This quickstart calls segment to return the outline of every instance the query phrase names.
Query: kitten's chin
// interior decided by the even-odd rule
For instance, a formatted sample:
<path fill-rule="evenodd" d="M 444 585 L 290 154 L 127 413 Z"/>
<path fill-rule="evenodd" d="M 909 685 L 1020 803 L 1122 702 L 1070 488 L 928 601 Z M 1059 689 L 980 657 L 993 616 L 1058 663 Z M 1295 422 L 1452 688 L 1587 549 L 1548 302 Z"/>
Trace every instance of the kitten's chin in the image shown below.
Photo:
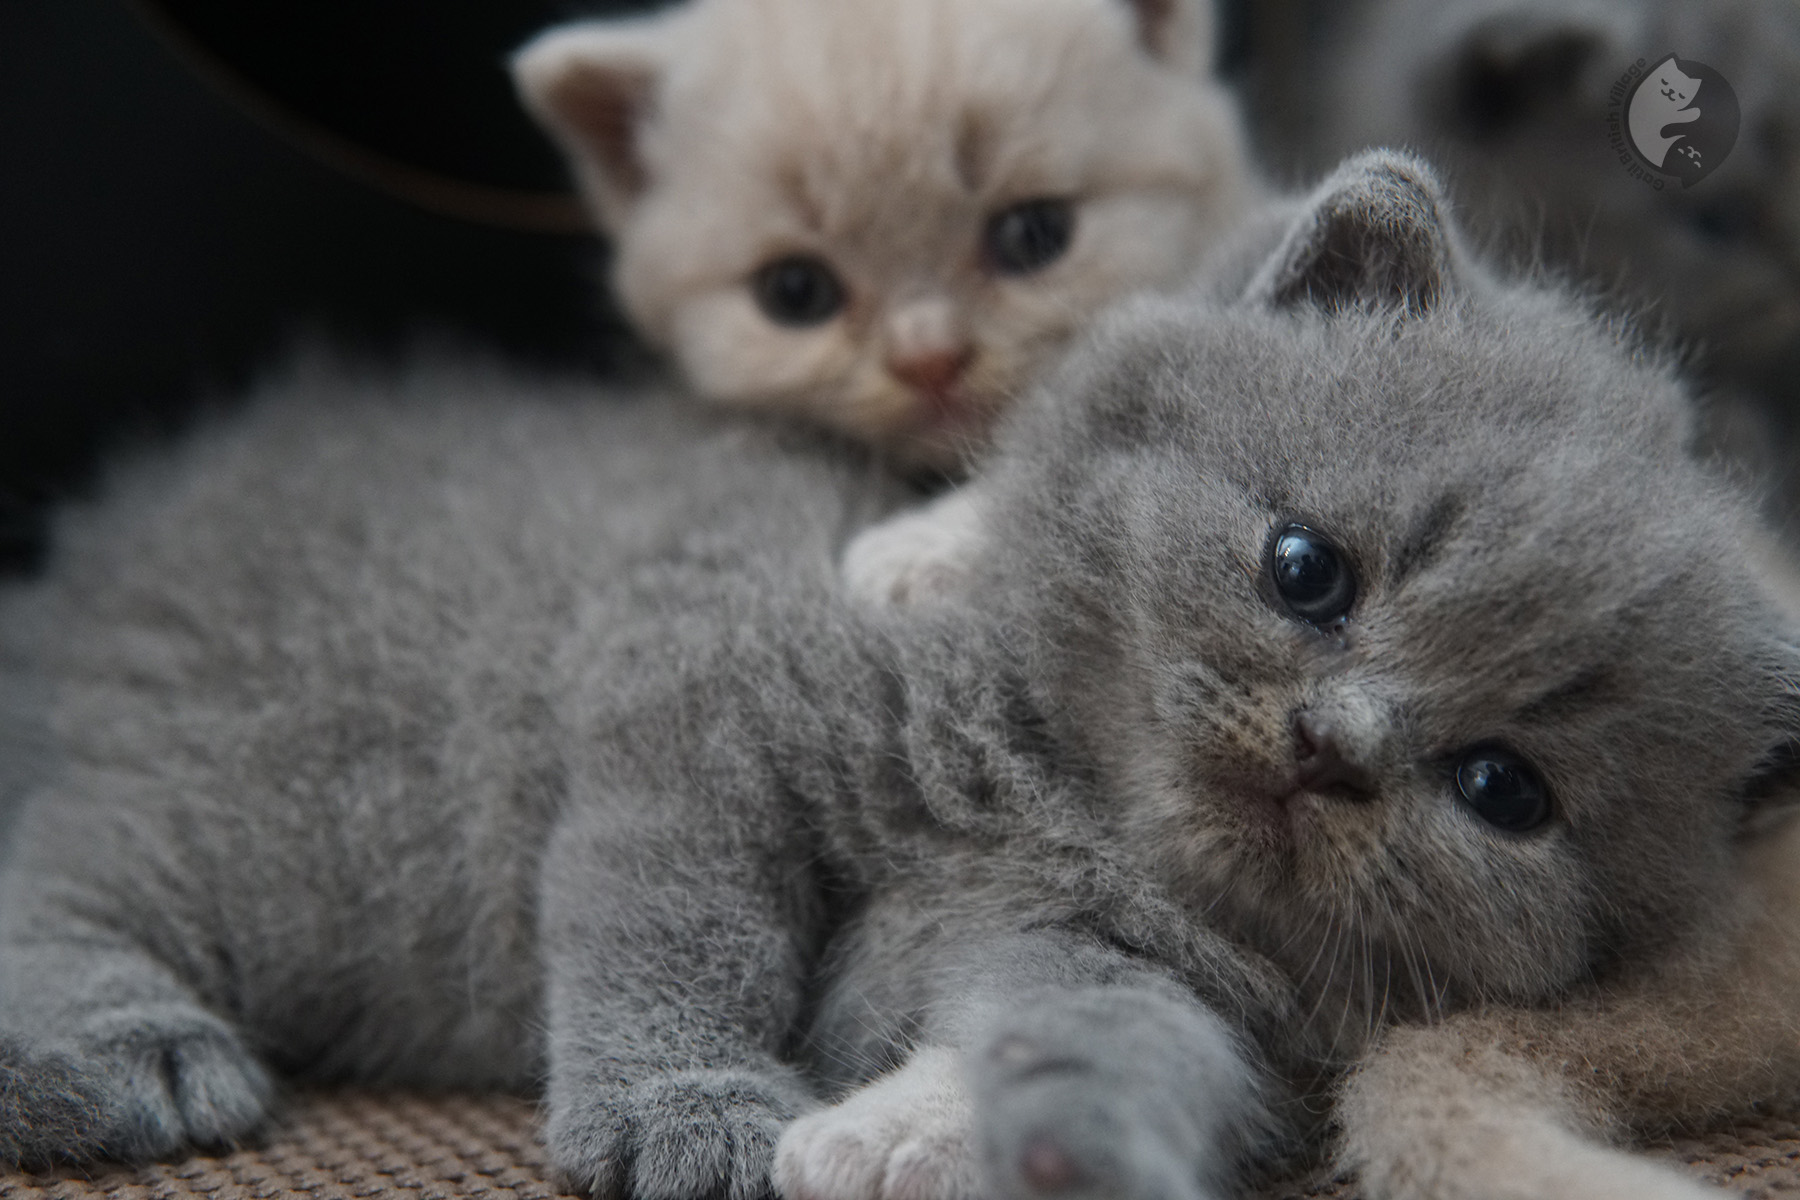
<path fill-rule="evenodd" d="M 1146 830 L 1158 853 L 1169 858 L 1174 877 L 1196 884 L 1207 896 L 1228 890 L 1252 910 L 1290 903 L 1297 888 L 1303 891 L 1329 890 L 1341 884 L 1345 848 L 1340 809 L 1359 800 L 1329 787 L 1320 791 L 1296 786 L 1287 778 L 1257 778 L 1207 784 L 1203 806 L 1196 806 L 1192 792 L 1181 805 L 1165 810 L 1165 820 L 1149 822 Z"/>
<path fill-rule="evenodd" d="M 888 443 L 893 456 L 907 466 L 951 470 L 964 468 L 989 444 L 998 412 L 993 405 L 954 398 L 927 397 L 917 400 L 909 420 L 894 430 Z"/>

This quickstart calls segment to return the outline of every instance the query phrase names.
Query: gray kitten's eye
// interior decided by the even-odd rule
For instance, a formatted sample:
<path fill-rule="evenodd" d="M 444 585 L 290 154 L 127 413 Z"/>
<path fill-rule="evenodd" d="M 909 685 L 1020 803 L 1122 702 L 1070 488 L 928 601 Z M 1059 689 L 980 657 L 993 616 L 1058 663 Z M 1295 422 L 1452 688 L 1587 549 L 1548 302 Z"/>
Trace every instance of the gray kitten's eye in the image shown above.
<path fill-rule="evenodd" d="M 1069 200 L 1057 198 L 1043 198 L 1018 203 L 989 217 L 983 236 L 983 251 L 991 267 L 1001 274 L 1019 275 L 1031 273 L 1045 267 L 1065 253 L 1072 241 L 1075 224 L 1074 206 Z"/>
<path fill-rule="evenodd" d="M 1485 745 L 1473 748 L 1465 753 L 1455 772 L 1458 789 L 1469 806 L 1486 822 L 1507 832 L 1524 833 L 1536 829 L 1548 820 L 1552 810 L 1548 789 L 1533 768 L 1517 755 L 1497 746 Z"/>
<path fill-rule="evenodd" d="M 822 260 L 814 256 L 794 255 L 773 261 L 758 269 L 751 278 L 751 288 L 759 308 L 775 323 L 790 326 L 808 326 L 820 324 L 834 317 L 843 309 L 846 297 L 844 288 L 832 269 Z"/>
<path fill-rule="evenodd" d="M 1290 612 L 1301 620 L 1317 625 L 1331 624 L 1345 616 L 1356 599 L 1356 580 L 1341 553 L 1321 534 L 1303 525 L 1289 524 L 1277 532 L 1270 546 L 1270 570 L 1276 591 Z"/>

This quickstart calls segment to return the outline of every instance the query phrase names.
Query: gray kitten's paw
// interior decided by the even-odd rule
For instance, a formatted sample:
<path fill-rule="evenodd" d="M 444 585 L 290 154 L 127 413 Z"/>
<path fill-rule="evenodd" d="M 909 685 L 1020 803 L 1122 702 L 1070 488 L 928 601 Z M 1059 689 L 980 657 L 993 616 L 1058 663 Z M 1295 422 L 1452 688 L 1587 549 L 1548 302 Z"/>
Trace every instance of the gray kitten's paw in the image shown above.
<path fill-rule="evenodd" d="M 994 1047 L 994 1078 L 984 1092 L 981 1138 L 985 1169 L 995 1196 L 1033 1200 L 1053 1196 L 1081 1200 L 1203 1200 L 1210 1195 L 1199 1182 L 1194 1164 L 1148 1131 L 1127 1090 L 1102 1077 L 1093 1065 L 1024 1040 L 1007 1040 Z"/>
<path fill-rule="evenodd" d="M 234 1145 L 266 1120 L 274 1090 L 270 1077 L 228 1026 L 205 1012 L 181 1005 L 159 1005 L 112 1013 L 92 1021 L 68 1043 L 67 1055 L 44 1055 L 38 1062 L 53 1074 L 39 1077 L 40 1083 L 66 1071 L 82 1089 L 89 1128 L 75 1130 L 72 1144 L 57 1152 L 56 1157 L 85 1157 L 95 1148 L 106 1155 L 131 1161 L 166 1156 L 189 1147 L 218 1148 Z"/>
<path fill-rule="evenodd" d="M 961 1076 L 960 1056 L 947 1049 L 928 1047 L 915 1052 L 904 1066 L 864 1087 L 837 1105 L 798 1119 L 782 1137 L 777 1150 L 774 1179 L 785 1200 L 979 1200 L 979 1176 L 970 1141 L 972 1117 L 968 1095 Z"/>
<path fill-rule="evenodd" d="M 1254 1102 L 1248 1076 L 1229 1041 L 1208 1015 L 1150 993 L 1095 989 L 1058 994 L 1048 1001 L 1025 1005 L 998 1023 L 968 1068 L 983 1169 L 991 1197 L 1037 1200 L 1052 1196 L 1074 1200 L 1208 1200 L 1230 1169 L 1229 1130 L 1245 1123 Z"/>
<path fill-rule="evenodd" d="M 36 1052 L 10 1040 L 0 1040 L 0 1160 L 13 1165 L 47 1166 L 58 1161 L 93 1159 L 103 1153 L 102 1138 L 116 1120 L 109 1091 L 100 1079 L 68 1055 Z"/>
<path fill-rule="evenodd" d="M 772 1195 L 770 1171 L 776 1143 L 788 1121 L 813 1105 L 805 1090 L 789 1079 L 743 1071 L 683 1071 L 652 1077 L 636 1084 L 590 1092 L 573 1105 L 553 1102 L 545 1134 L 552 1163 L 575 1187 L 607 1200 L 763 1200 Z"/>

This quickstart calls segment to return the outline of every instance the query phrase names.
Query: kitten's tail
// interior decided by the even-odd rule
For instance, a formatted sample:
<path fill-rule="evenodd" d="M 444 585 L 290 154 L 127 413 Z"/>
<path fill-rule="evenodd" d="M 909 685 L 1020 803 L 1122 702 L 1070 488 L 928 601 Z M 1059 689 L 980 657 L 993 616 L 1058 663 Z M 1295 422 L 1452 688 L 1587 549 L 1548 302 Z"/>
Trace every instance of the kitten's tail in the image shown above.
<path fill-rule="evenodd" d="M 0 1037 L 0 1161 L 17 1166 L 46 1166 L 59 1161 L 86 1160 L 102 1155 L 104 1132 L 115 1124 L 107 1093 L 98 1080 L 65 1056 L 30 1049 L 10 1038 Z"/>

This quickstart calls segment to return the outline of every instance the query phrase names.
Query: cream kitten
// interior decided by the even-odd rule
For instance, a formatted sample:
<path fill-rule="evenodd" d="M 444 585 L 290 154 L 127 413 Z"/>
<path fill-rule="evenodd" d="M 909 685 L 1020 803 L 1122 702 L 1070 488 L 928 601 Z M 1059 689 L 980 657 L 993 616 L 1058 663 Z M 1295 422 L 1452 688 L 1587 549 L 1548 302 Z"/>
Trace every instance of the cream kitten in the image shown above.
<path fill-rule="evenodd" d="M 519 51 L 512 65 L 524 101 L 569 155 L 597 223 L 616 243 L 614 282 L 627 312 L 650 341 L 668 350 L 700 393 L 724 403 L 800 413 L 885 449 L 904 465 L 953 469 L 986 440 L 993 419 L 1094 311 L 1117 295 L 1176 283 L 1257 195 L 1231 98 L 1207 73 L 1213 46 L 1204 0 L 698 0 L 640 20 L 586 21 L 549 30 Z"/>

